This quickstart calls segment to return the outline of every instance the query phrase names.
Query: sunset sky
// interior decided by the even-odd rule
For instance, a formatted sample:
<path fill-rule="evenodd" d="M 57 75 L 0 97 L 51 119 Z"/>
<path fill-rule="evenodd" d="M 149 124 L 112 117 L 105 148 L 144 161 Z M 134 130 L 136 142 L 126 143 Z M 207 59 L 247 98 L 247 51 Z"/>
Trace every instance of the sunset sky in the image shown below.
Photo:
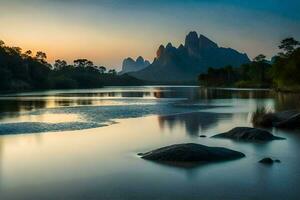
<path fill-rule="evenodd" d="M 0 0 L 0 39 L 5 41 L 8 46 L 20 46 L 25 50 L 30 49 L 34 51 L 41 50 L 48 54 L 48 59 L 51 63 L 56 59 L 65 59 L 70 62 L 76 58 L 88 58 L 98 65 L 103 65 L 114 68 L 119 68 L 125 57 L 136 57 L 140 55 L 152 61 L 158 46 L 170 42 L 176 46 L 184 42 L 184 37 L 189 31 L 194 30 L 207 36 L 222 46 L 229 47 L 248 53 L 251 58 L 258 54 L 263 53 L 270 57 L 276 53 L 279 41 L 285 37 L 292 36 L 300 40 L 300 15 L 299 11 L 300 0 L 171 0 L 35 0 Z"/>

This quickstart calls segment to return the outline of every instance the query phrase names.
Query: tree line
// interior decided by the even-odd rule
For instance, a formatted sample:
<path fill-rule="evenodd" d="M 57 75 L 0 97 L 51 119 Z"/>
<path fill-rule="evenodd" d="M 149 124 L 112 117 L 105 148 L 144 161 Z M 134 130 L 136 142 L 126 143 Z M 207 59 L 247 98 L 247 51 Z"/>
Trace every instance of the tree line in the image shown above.
<path fill-rule="evenodd" d="M 271 61 L 267 61 L 265 55 L 261 54 L 255 57 L 251 63 L 244 64 L 237 68 L 233 68 L 232 66 L 226 66 L 222 68 L 216 68 L 210 67 L 207 72 L 199 75 L 198 79 L 201 85 L 207 86 L 220 87 L 241 87 L 264 88 L 274 88 L 278 90 L 287 91 L 300 91 L 300 42 L 291 37 L 292 38 L 287 38 L 281 41 L 279 48 L 281 51 L 278 55 L 274 56 Z"/>
<path fill-rule="evenodd" d="M 114 69 L 107 70 L 104 66 L 97 66 L 91 61 L 87 59 L 75 59 L 72 64 L 68 64 L 65 60 L 56 60 L 54 64 L 52 65 L 47 62 L 47 54 L 39 50 L 34 56 L 31 50 L 24 51 L 24 53 L 20 47 L 12 47 L 6 46 L 4 42 L 0 39 L 0 91 L 38 90 L 43 89 L 62 89 L 85 88 L 96 88 L 108 85 L 138 85 L 143 84 L 142 81 L 126 75 L 119 76 Z"/>

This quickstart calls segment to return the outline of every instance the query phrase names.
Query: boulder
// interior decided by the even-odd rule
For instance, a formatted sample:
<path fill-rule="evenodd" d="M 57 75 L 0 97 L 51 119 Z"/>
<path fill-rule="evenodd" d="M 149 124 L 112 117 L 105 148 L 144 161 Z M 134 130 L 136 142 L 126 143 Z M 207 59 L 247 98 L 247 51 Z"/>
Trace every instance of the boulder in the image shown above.
<path fill-rule="evenodd" d="M 200 135 L 199 137 L 204 138 L 208 137 L 205 135 Z"/>
<path fill-rule="evenodd" d="M 298 114 L 300 113 L 296 110 L 289 110 L 285 111 L 274 113 L 275 117 L 278 118 L 279 121 L 282 121 L 287 119 L 297 114 Z"/>
<path fill-rule="evenodd" d="M 237 127 L 227 132 L 223 133 L 214 136 L 212 137 L 219 138 L 225 138 L 238 140 L 253 141 L 268 141 L 284 139 L 285 138 L 278 137 L 273 135 L 269 132 L 265 130 L 256 128 L 244 127 Z"/>
<path fill-rule="evenodd" d="M 198 144 L 190 143 L 184 144 L 177 144 L 157 149 L 146 153 L 142 153 L 138 154 L 142 158 L 148 160 L 159 162 L 167 164 L 183 164 L 192 163 L 196 164 L 200 162 L 211 162 L 231 160 L 241 158 L 245 156 L 243 153 L 225 148 L 219 147 L 210 147 Z"/>
<path fill-rule="evenodd" d="M 298 113 L 288 118 L 277 123 L 275 123 L 275 127 L 280 128 L 292 129 L 296 128 L 300 128 L 300 113 Z"/>
<path fill-rule="evenodd" d="M 256 119 L 254 123 L 256 126 L 267 127 L 289 128 L 291 129 L 296 128 L 300 128 L 300 114 L 298 111 L 294 110 L 289 110 L 287 111 L 280 112 L 274 113 L 267 113 L 264 115 L 260 116 Z"/>
<path fill-rule="evenodd" d="M 264 158 L 263 159 L 259 161 L 259 163 L 268 164 L 273 164 L 274 162 L 274 160 L 268 157 Z"/>
<path fill-rule="evenodd" d="M 275 160 L 271 159 L 273 158 L 267 157 L 265 158 L 263 158 L 263 159 L 259 161 L 259 163 L 266 164 L 270 165 L 276 163 L 280 163 L 281 161 L 277 159 Z"/>
<path fill-rule="evenodd" d="M 256 117 L 254 121 L 253 122 L 254 126 L 263 127 L 273 127 L 274 123 L 279 121 L 279 120 L 276 116 L 276 115 L 272 113 L 268 113 L 266 114 L 265 114 L 261 116 Z"/>

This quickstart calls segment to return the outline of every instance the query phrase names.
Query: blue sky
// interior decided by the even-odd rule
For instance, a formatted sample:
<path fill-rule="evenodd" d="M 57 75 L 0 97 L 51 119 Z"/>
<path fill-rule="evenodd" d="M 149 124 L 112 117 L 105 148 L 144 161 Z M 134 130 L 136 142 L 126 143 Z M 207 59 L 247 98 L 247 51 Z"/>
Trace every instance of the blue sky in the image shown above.
<path fill-rule="evenodd" d="M 41 50 L 47 52 L 50 61 L 63 57 L 69 61 L 79 57 L 87 57 L 96 63 L 116 68 L 120 66 L 122 59 L 129 56 L 134 57 L 141 55 L 152 60 L 159 45 L 171 42 L 176 46 L 183 42 L 186 34 L 190 31 L 194 30 L 207 36 L 222 46 L 234 48 L 242 52 L 246 52 L 251 57 L 263 53 L 270 57 L 278 52 L 277 47 L 280 40 L 286 37 L 292 36 L 300 40 L 300 1 L 292 0 L 281 1 L 276 0 L 171 0 L 37 0 L 0 0 L 0 38 L 10 45 L 20 46 L 24 49 Z"/>

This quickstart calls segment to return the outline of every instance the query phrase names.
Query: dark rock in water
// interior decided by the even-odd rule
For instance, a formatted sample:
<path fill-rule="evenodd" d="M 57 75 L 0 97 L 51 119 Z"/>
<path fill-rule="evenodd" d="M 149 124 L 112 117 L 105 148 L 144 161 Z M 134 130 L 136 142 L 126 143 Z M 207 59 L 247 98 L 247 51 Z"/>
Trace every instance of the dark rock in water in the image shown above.
<path fill-rule="evenodd" d="M 224 148 L 218 147 L 210 147 L 202 145 L 191 143 L 185 144 L 177 144 L 157 149 L 146 153 L 140 154 L 141 158 L 154 161 L 171 164 L 173 163 L 174 165 L 182 163 L 183 164 L 188 163 L 211 162 L 230 160 L 241 158 L 245 156 L 243 153 Z"/>
<path fill-rule="evenodd" d="M 274 164 L 274 162 L 277 163 L 281 163 L 281 161 L 277 159 L 275 160 L 271 159 L 273 158 L 267 157 L 265 158 L 263 158 L 263 159 L 259 161 L 259 163 L 266 164 Z"/>
<path fill-rule="evenodd" d="M 289 110 L 285 111 L 274 113 L 275 117 L 280 121 L 282 121 L 292 117 L 293 116 L 297 114 L 298 114 L 300 113 L 296 110 Z"/>
<path fill-rule="evenodd" d="M 208 137 L 205 135 L 200 135 L 199 137 L 204 138 Z"/>
<path fill-rule="evenodd" d="M 259 163 L 268 164 L 273 164 L 274 162 L 274 160 L 268 157 L 267 158 L 263 158 L 263 159 L 259 161 Z"/>
<path fill-rule="evenodd" d="M 274 136 L 269 132 L 261 129 L 246 127 L 237 127 L 227 132 L 223 133 L 214 136 L 212 137 L 219 138 L 224 138 L 240 140 L 244 140 L 263 141 L 267 141 L 285 139 L 283 138 Z"/>
<path fill-rule="evenodd" d="M 275 127 L 280 128 L 285 128 L 289 129 L 300 128 L 300 113 L 296 114 L 287 119 L 284 120 L 277 123 L 275 123 Z"/>
<path fill-rule="evenodd" d="M 272 113 L 267 113 L 267 114 L 260 116 L 255 119 L 255 122 L 253 122 L 255 126 L 264 127 L 273 127 L 274 123 L 279 121 L 279 119 Z"/>
<path fill-rule="evenodd" d="M 286 111 L 274 113 L 268 113 L 264 115 L 259 117 L 255 122 L 255 125 L 265 127 L 269 127 L 288 128 L 292 129 L 295 128 L 300 128 L 300 114 L 298 111 L 294 110 L 288 110 L 290 111 Z"/>

